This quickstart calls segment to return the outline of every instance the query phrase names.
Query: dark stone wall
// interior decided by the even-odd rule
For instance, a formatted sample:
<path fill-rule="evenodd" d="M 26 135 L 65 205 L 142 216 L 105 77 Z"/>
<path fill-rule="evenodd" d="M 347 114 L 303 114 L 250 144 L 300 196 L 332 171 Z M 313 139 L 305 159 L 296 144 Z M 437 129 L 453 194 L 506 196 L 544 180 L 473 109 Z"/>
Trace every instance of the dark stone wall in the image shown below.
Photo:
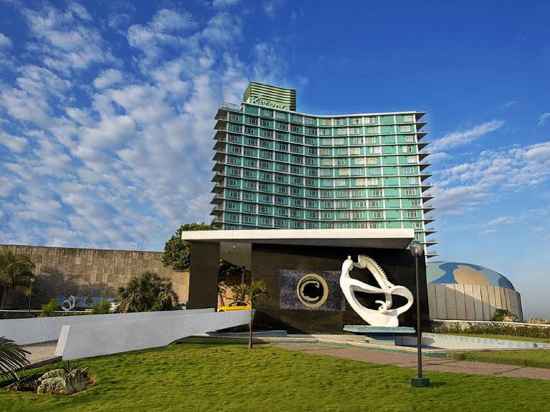
<path fill-rule="evenodd" d="M 38 278 L 33 288 L 33 307 L 39 308 L 41 304 L 59 296 L 77 295 L 84 296 L 115 297 L 118 287 L 126 285 L 131 278 L 145 271 L 152 271 L 171 281 L 181 303 L 187 302 L 188 294 L 188 273 L 176 271 L 164 266 L 161 261 L 162 252 L 115 250 L 54 247 L 18 245 L 0 245 L 0 250 L 8 249 L 17 254 L 23 254 L 29 256 L 36 266 L 34 271 Z M 21 297 L 16 294 L 12 297 L 12 304 L 16 304 Z"/>
<path fill-rule="evenodd" d="M 341 332 L 344 324 L 361 324 L 365 323 L 348 305 L 339 288 L 333 281 L 334 273 L 339 273 L 343 262 L 349 254 L 356 262 L 358 254 L 365 254 L 375 259 L 384 270 L 392 283 L 405 286 L 415 294 L 415 278 L 414 259 L 407 250 L 381 249 L 360 249 L 325 247 L 288 246 L 255 244 L 252 248 L 252 275 L 254 279 L 261 279 L 265 281 L 269 294 L 257 306 L 256 322 L 259 328 L 286 329 L 290 331 L 310 333 L 315 332 Z M 285 278 L 290 270 L 304 273 L 316 273 L 324 277 L 329 286 L 333 307 L 340 299 L 345 310 L 310 309 L 303 305 L 301 309 L 286 309 L 300 307 L 298 303 L 288 301 L 295 292 Z M 420 258 L 419 263 L 421 286 L 421 310 L 424 325 L 429 321 L 424 258 Z M 416 319 L 416 303 L 400 317 L 400 324 L 406 326 L 414 326 Z M 372 276 L 365 270 L 353 269 L 352 276 L 360 280 L 374 284 Z M 383 298 L 371 294 L 367 301 Z M 400 301 L 396 298 L 393 305 L 401 305 Z M 286 301 L 281 304 L 281 297 Z"/>

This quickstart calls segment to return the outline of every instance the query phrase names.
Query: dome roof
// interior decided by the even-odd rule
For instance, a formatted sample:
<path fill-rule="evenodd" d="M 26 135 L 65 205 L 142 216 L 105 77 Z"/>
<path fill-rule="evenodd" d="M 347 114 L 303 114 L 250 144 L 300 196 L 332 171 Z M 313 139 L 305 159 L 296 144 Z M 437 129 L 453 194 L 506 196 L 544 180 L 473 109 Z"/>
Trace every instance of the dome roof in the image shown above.
<path fill-rule="evenodd" d="M 462 284 L 487 285 L 515 290 L 511 282 L 503 275 L 490 269 L 478 265 L 460 262 L 448 262 L 437 261 L 433 262 L 428 262 L 426 269 L 428 283 L 441 284 Z"/>

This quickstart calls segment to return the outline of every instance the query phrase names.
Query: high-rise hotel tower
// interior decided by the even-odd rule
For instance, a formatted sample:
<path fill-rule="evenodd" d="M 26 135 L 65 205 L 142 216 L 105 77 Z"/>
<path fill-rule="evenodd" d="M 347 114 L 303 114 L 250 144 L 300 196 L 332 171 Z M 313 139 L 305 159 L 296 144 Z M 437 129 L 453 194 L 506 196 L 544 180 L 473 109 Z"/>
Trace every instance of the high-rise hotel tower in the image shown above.
<path fill-rule="evenodd" d="M 252 82 L 247 86 L 241 106 L 222 104 L 216 115 L 214 183 L 213 216 L 223 229 L 283 228 L 290 229 L 357 228 L 414 228 L 417 241 L 430 245 L 436 243 L 425 238 L 434 231 L 425 226 L 433 220 L 425 215 L 432 209 L 425 204 L 431 197 L 424 192 L 430 187 L 424 182 L 430 175 L 423 172 L 428 165 L 422 161 L 426 157 L 422 117 L 424 113 L 418 111 L 332 115 L 316 115 L 296 112 L 296 90 Z"/>

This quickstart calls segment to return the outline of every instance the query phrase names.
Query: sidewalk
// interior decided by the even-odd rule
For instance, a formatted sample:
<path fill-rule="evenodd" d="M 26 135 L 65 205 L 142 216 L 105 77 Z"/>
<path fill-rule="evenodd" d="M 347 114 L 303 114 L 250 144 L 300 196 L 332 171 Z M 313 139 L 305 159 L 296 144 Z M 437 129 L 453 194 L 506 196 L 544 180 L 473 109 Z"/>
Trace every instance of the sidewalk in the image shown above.
<path fill-rule="evenodd" d="M 319 355 L 323 355 L 378 364 L 386 364 L 410 368 L 416 368 L 416 353 L 412 353 L 371 349 L 356 347 L 336 347 L 332 345 L 309 343 L 281 343 L 274 344 L 284 349 Z M 470 361 L 459 361 L 447 358 L 424 356 L 423 361 L 423 369 L 431 371 L 496 376 L 550 380 L 550 369 L 538 368 Z"/>

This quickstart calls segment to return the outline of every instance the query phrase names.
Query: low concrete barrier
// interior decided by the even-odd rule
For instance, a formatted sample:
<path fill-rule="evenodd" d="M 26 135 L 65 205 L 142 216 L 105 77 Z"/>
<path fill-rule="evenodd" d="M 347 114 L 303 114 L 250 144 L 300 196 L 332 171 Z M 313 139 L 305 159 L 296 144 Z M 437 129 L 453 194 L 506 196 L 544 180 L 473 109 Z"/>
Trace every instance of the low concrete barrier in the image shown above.
<path fill-rule="evenodd" d="M 147 316 L 139 317 L 124 317 L 120 315 L 115 319 L 106 319 L 91 323 L 77 323 L 70 325 L 63 325 L 56 349 L 56 356 L 62 356 L 63 360 L 69 360 L 131 351 L 165 346 L 176 340 L 190 336 L 246 324 L 250 318 L 250 311 L 218 312 L 205 312 L 199 313 L 195 310 L 169 312 L 157 312 L 158 316 L 153 319 Z"/>
<path fill-rule="evenodd" d="M 63 316 L 22 319 L 14 319 L 0 320 L 0 335 L 13 340 L 20 345 L 24 345 L 54 341 L 58 341 L 63 325 L 72 325 L 81 324 L 86 325 L 105 321 L 123 319 L 139 319 L 148 320 L 154 322 L 156 318 L 163 317 L 167 314 L 171 313 L 175 314 L 182 313 L 193 314 L 214 312 L 214 309 L 195 309 L 186 311 L 182 310 L 161 312 L 147 312 L 97 315 Z"/>
<path fill-rule="evenodd" d="M 422 343 L 429 347 L 454 350 L 473 350 L 496 349 L 550 349 L 550 344 L 539 342 L 512 340 L 493 338 L 487 338 L 471 336 L 451 335 L 446 334 L 422 333 Z M 416 346 L 416 336 L 403 336 L 396 338 L 396 344 L 403 346 Z"/>

